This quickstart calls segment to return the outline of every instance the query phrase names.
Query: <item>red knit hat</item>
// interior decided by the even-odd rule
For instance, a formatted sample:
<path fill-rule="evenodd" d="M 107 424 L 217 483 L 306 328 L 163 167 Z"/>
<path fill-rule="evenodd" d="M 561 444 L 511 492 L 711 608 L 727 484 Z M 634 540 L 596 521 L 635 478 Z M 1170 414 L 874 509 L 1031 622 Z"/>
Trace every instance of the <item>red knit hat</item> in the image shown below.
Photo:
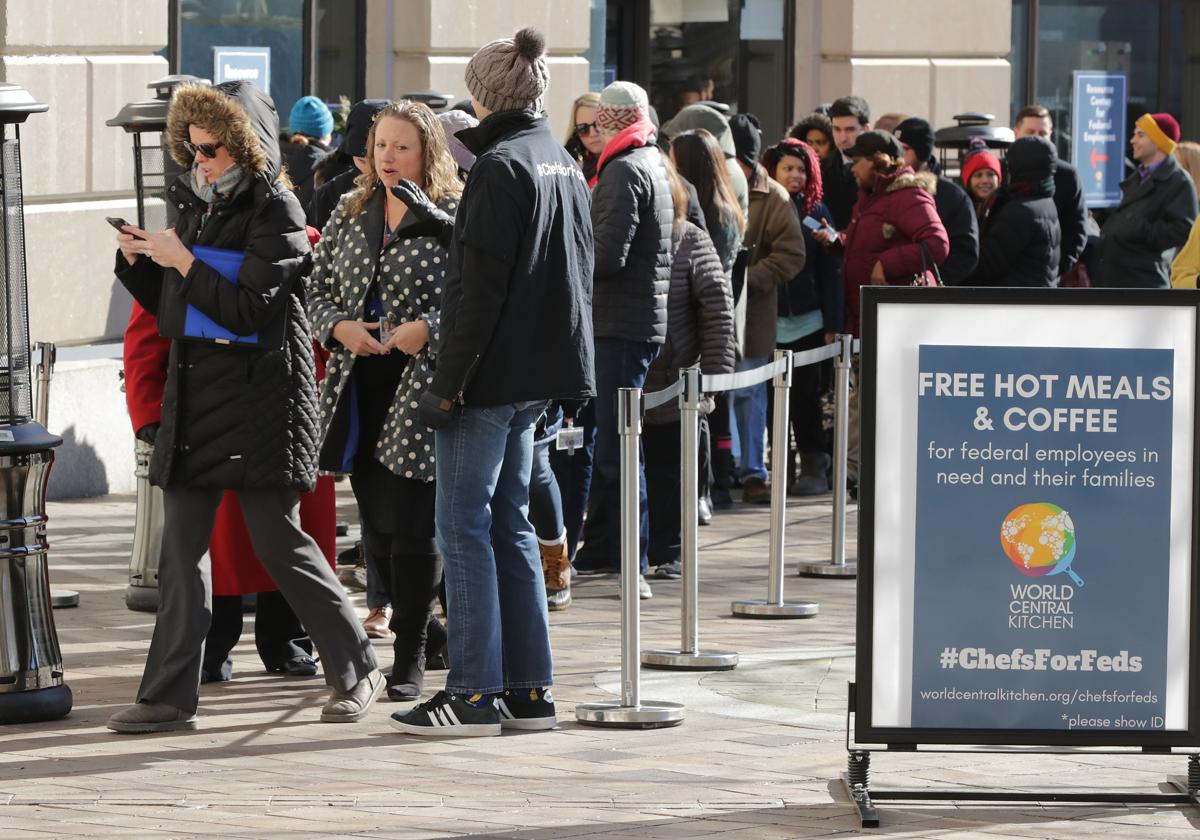
<path fill-rule="evenodd" d="M 1181 135 L 1181 129 L 1176 119 L 1168 113 L 1145 114 L 1136 121 L 1135 125 L 1143 130 L 1161 152 L 1167 156 L 1173 153 Z"/>
<path fill-rule="evenodd" d="M 983 146 L 973 148 L 964 160 L 961 168 L 963 185 L 969 187 L 971 177 L 976 172 L 983 169 L 989 169 L 995 173 L 998 179 L 1003 179 L 1000 160 Z"/>

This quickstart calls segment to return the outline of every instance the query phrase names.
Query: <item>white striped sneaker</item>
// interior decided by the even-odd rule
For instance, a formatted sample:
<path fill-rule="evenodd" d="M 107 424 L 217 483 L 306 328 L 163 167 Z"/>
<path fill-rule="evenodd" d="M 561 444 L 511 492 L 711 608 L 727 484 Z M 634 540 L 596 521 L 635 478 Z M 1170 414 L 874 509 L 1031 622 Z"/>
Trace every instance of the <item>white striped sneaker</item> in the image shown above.
<path fill-rule="evenodd" d="M 546 730 L 555 728 L 557 722 L 553 698 L 550 688 L 545 688 L 539 697 L 537 689 L 527 689 L 507 690 L 497 699 L 501 728 L 521 730 Z"/>
<path fill-rule="evenodd" d="M 495 700 L 480 707 L 474 706 L 463 697 L 440 690 L 433 698 L 406 711 L 394 713 L 390 717 L 391 727 L 408 734 L 440 737 L 493 736 L 501 734 L 501 719 Z"/>

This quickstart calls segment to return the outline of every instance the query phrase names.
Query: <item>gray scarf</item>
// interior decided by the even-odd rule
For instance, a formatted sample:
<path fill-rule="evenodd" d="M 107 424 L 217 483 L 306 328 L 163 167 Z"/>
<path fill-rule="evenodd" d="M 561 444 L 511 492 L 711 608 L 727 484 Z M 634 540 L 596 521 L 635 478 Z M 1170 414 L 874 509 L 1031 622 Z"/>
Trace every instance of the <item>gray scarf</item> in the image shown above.
<path fill-rule="evenodd" d="M 215 182 L 209 183 L 205 182 L 197 165 L 192 168 L 192 188 L 195 195 L 209 205 L 227 201 L 251 186 L 251 179 L 245 176 L 240 166 L 234 162 Z"/>

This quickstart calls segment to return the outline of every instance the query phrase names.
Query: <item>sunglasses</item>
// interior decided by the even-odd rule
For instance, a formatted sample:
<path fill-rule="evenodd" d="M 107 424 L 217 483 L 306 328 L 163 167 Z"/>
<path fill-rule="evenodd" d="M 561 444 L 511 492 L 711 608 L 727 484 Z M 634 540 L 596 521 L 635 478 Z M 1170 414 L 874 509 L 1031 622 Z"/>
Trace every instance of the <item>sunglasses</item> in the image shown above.
<path fill-rule="evenodd" d="M 185 140 L 183 144 L 188 152 L 194 157 L 198 153 L 209 159 L 215 158 L 218 150 L 225 147 L 225 144 L 220 142 L 214 143 L 206 143 L 194 144 Z"/>
<path fill-rule="evenodd" d="M 575 130 L 578 135 L 583 136 L 599 130 L 596 122 L 591 123 L 580 123 L 575 125 Z"/>

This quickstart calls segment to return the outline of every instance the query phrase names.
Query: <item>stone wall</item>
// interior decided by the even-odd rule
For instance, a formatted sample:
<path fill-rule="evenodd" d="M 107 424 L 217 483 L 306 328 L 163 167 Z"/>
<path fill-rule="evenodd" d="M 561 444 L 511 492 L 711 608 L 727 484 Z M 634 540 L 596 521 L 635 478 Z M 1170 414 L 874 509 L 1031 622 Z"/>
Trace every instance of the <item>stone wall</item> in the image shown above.
<path fill-rule="evenodd" d="M 113 233 L 103 220 L 104 215 L 120 215 L 134 220 L 132 141 L 123 131 L 103 125 L 127 102 L 150 97 L 146 84 L 169 73 L 166 59 L 153 54 L 167 45 L 167 4 L 161 0 L 92 0 L 88 2 L 46 2 L 42 0 L 6 0 L 0 20 L 0 80 L 24 86 L 35 98 L 50 105 L 48 113 L 31 116 L 21 130 L 27 233 L 31 334 L 33 339 L 77 344 L 119 336 L 128 316 L 129 298 L 112 277 Z"/>
<path fill-rule="evenodd" d="M 1005 57 L 1011 49 L 1011 0 L 928 0 L 898 4 L 890 0 L 796 0 L 796 62 L 795 113 L 802 116 L 816 105 L 852 93 L 867 99 L 874 116 L 890 111 L 928 118 L 937 128 L 953 124 L 952 116 L 965 111 L 980 111 L 997 115 L 997 124 L 1008 123 L 1011 69 Z"/>
<path fill-rule="evenodd" d="M 591 16 L 589 0 L 559 0 L 555 2 L 500 2 L 481 0 L 369 0 L 367 27 L 367 68 L 366 89 L 369 96 L 396 97 L 406 91 L 432 89 L 462 98 L 469 97 L 464 80 L 465 65 L 479 47 L 495 39 L 509 37 L 523 26 L 535 26 L 545 34 L 551 80 L 546 102 L 551 128 L 565 137 L 571 102 L 588 88 L 588 63 L 581 55 L 589 48 Z"/>

